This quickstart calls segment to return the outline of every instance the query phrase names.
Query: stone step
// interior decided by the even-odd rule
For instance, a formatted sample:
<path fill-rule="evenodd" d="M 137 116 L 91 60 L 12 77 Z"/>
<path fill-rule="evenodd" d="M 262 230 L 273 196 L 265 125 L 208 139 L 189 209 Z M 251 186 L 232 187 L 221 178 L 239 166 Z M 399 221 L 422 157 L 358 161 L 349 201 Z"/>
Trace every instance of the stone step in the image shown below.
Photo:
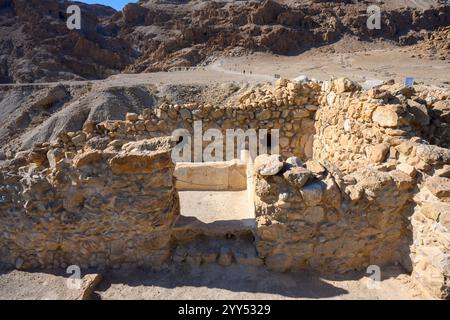
<path fill-rule="evenodd" d="M 256 227 L 256 223 L 255 219 L 235 220 L 224 220 L 207 223 L 201 221 L 194 217 L 188 217 L 180 216 L 173 227 L 172 234 L 175 240 L 180 241 L 191 241 L 200 236 L 204 236 L 213 238 L 230 237 L 244 237 L 253 235 Z"/>
<path fill-rule="evenodd" d="M 193 266 L 198 266 L 202 264 L 213 263 L 217 263 L 223 266 L 228 266 L 234 263 L 242 265 L 255 266 L 263 265 L 263 261 L 258 255 L 252 239 L 240 238 L 234 238 L 224 239 L 204 237 L 199 237 L 193 241 L 185 243 L 179 243 L 174 249 L 172 257 L 173 261 L 177 263 L 187 263 Z"/>

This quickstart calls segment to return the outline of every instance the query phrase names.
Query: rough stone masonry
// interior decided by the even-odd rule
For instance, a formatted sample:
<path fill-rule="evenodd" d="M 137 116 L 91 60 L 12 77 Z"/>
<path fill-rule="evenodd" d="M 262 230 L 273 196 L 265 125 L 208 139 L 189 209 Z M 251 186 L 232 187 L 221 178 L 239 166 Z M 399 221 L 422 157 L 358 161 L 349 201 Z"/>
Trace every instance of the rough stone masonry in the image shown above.
<path fill-rule="evenodd" d="M 416 90 L 400 84 L 386 83 L 365 92 L 349 79 L 336 79 L 325 83 L 306 81 L 299 83 L 280 79 L 275 86 L 264 85 L 243 94 L 235 105 L 216 106 L 191 103 L 184 105 L 162 104 L 141 114 L 128 114 L 125 120 L 86 124 L 81 132 L 62 132 L 56 141 L 36 145 L 30 150 L 17 153 L 14 158 L 3 161 L 0 170 L 0 261 L 22 269 L 64 267 L 72 263 L 85 267 L 158 266 L 170 260 L 178 238 L 173 236 L 173 229 L 179 215 L 179 203 L 170 155 L 173 145 L 168 136 L 177 128 L 192 130 L 193 121 L 202 120 L 204 128 L 280 129 L 280 155 L 259 155 L 254 163 L 255 204 L 257 225 L 254 242 L 259 258 L 269 268 L 275 271 L 294 271 L 306 269 L 339 273 L 369 266 L 399 263 L 409 270 L 418 284 L 435 297 L 446 298 L 450 297 L 450 92 L 430 89 Z M 213 262 L 220 257 L 203 262 Z"/>

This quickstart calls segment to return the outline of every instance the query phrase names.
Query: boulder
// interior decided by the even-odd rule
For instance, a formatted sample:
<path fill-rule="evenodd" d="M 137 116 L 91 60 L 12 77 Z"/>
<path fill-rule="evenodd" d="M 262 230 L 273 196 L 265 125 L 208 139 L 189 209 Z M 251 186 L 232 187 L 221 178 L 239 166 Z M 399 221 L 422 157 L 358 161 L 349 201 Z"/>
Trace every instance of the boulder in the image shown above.
<path fill-rule="evenodd" d="M 374 146 L 371 147 L 370 152 L 370 161 L 373 163 L 379 163 L 384 162 L 384 161 L 389 150 L 389 145 L 382 143 L 383 144 L 378 144 Z"/>
<path fill-rule="evenodd" d="M 283 161 L 281 156 L 279 155 L 270 155 L 264 154 L 257 157 L 256 157 L 254 166 L 256 173 L 260 174 L 262 176 L 272 176 L 278 174 L 283 167 Z"/>
<path fill-rule="evenodd" d="M 67 299 L 72 300 L 70 299 L 77 300 L 89 300 L 96 287 L 99 285 L 102 280 L 102 278 L 101 274 L 95 273 L 93 274 L 88 274 L 84 276 L 81 280 L 81 284 L 80 288 L 71 293 L 71 296 Z"/>
<path fill-rule="evenodd" d="M 307 169 L 317 176 L 321 176 L 326 173 L 326 168 L 320 164 L 317 160 L 310 160 L 305 163 Z"/>
<path fill-rule="evenodd" d="M 297 167 L 302 167 L 303 165 L 303 161 L 299 158 L 295 156 L 291 156 L 293 157 L 290 157 L 284 162 L 290 166 Z"/>
<path fill-rule="evenodd" d="M 312 174 L 309 170 L 302 167 L 293 167 L 283 173 L 283 176 L 289 183 L 298 188 L 302 188 L 306 183 L 312 176 Z"/>
<path fill-rule="evenodd" d="M 408 106 L 408 110 L 413 116 L 412 123 L 422 126 L 426 126 L 429 125 L 430 121 L 430 116 L 428 115 L 428 111 L 426 106 L 419 103 L 413 100 L 409 99 L 407 102 Z"/>

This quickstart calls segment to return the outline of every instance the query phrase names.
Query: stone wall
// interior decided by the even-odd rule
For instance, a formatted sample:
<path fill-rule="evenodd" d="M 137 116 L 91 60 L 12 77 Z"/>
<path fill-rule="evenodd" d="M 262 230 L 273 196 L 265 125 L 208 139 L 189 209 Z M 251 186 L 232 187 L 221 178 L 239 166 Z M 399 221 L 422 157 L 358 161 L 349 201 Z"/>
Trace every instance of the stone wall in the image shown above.
<path fill-rule="evenodd" d="M 270 135 L 271 128 L 280 130 L 279 139 L 280 151 L 284 156 L 296 155 L 306 159 L 312 157 L 312 142 L 315 131 L 314 124 L 314 118 L 317 107 L 317 93 L 320 89 L 320 85 L 316 83 L 309 83 L 299 84 L 284 80 L 278 82 L 276 86 L 265 85 L 251 90 L 241 95 L 236 101 L 232 101 L 225 105 L 216 105 L 189 103 L 181 105 L 164 103 L 152 109 L 147 109 L 141 114 L 128 114 L 125 121 L 106 121 L 99 124 L 91 124 L 92 130 L 101 137 L 107 137 L 111 140 L 137 140 L 163 136 L 171 136 L 175 129 L 186 129 L 193 135 L 193 121 L 202 121 L 202 131 L 204 132 L 209 129 L 219 129 L 225 138 L 227 129 L 241 129 L 245 131 L 249 129 L 261 130 L 266 129 Z M 60 135 L 62 142 L 70 144 L 75 150 L 84 145 L 86 138 L 85 133 L 69 133 Z M 235 158 L 239 158 L 241 154 L 235 153 Z M 205 147 L 210 142 L 204 142 Z"/>
<path fill-rule="evenodd" d="M 405 180 L 394 190 L 396 195 L 400 190 L 400 199 L 407 195 L 406 208 L 397 212 L 408 219 L 400 238 L 400 263 L 413 272 L 413 277 L 417 283 L 433 296 L 441 298 L 449 297 L 449 229 L 447 221 L 450 209 L 447 205 L 450 188 L 450 149 L 448 149 L 450 140 L 450 94 L 444 90 L 416 90 L 400 84 L 386 84 L 364 92 L 351 82 L 345 79 L 337 79 L 323 84 L 319 102 L 320 106 L 316 116 L 313 158 L 334 168 L 343 174 L 346 181 L 348 177 L 365 171 L 359 168 L 365 167 L 378 173 L 372 177 L 377 184 L 384 183 L 380 177 L 387 173 L 398 177 L 407 175 L 413 180 L 413 187 Z M 359 184 L 364 177 L 356 177 L 357 184 L 345 185 L 343 189 L 352 202 L 368 195 L 367 190 L 361 190 Z M 391 197 L 389 192 L 372 197 L 370 208 L 377 202 L 390 203 L 396 206 L 396 199 Z M 407 186 L 412 190 L 405 194 L 402 188 Z M 387 214 L 386 208 L 375 208 Z M 396 209 L 400 209 L 402 200 Z M 360 214 L 365 214 L 364 209 Z"/>
<path fill-rule="evenodd" d="M 443 298 L 448 298 L 450 295 L 450 188 L 450 180 L 443 177 L 435 176 L 427 179 L 424 184 L 419 193 L 416 194 L 414 199 L 417 205 L 411 218 L 413 232 L 413 236 L 411 248 L 411 258 L 414 266 L 412 275 L 415 281 L 434 297 Z"/>
<path fill-rule="evenodd" d="M 298 158 L 292 157 L 285 161 L 279 156 L 260 156 L 255 160 L 256 180 L 256 213 L 258 224 L 257 250 L 269 267 L 279 271 L 307 269 L 334 272 L 341 272 L 365 268 L 370 264 L 382 265 L 400 260 L 400 250 L 406 230 L 405 211 L 414 186 L 412 178 L 400 171 L 384 172 L 371 168 L 358 170 L 351 174 L 343 176 L 313 160 L 303 163 Z"/>
<path fill-rule="evenodd" d="M 74 264 L 84 267 L 114 267 L 128 264 L 139 265 L 159 265 L 170 256 L 170 228 L 179 211 L 178 197 L 174 187 L 173 176 L 174 166 L 170 157 L 171 146 L 168 138 L 118 144 L 106 151 L 88 147 L 90 141 L 76 156 L 59 144 L 35 147 L 31 152 L 23 152 L 0 171 L 0 262 L 14 265 L 18 268 L 34 268 L 63 267 Z"/>
<path fill-rule="evenodd" d="M 421 139 L 440 146 L 448 147 L 450 139 L 450 98 L 447 92 L 443 91 L 423 90 L 417 92 L 413 89 L 400 84 L 385 85 L 366 91 L 361 91 L 358 86 L 346 79 L 338 79 L 322 84 L 322 91 L 318 99 L 320 107 L 316 115 L 315 129 L 317 133 L 314 138 L 314 159 L 331 162 L 342 171 L 351 172 L 364 165 L 382 163 L 389 158 L 397 158 L 396 147 L 412 138 Z"/>
<path fill-rule="evenodd" d="M 338 79 L 321 84 L 314 82 L 295 83 L 280 79 L 274 87 L 263 85 L 243 94 L 229 105 L 217 106 L 193 104 L 175 105 L 164 103 L 141 114 L 128 114 L 125 120 L 86 124 L 81 132 L 62 132 L 55 142 L 40 144 L 0 163 L 0 261 L 22 268 L 41 267 L 63 267 L 71 263 L 82 266 L 115 267 L 126 265 L 159 265 L 170 258 L 174 242 L 173 227 L 180 211 L 171 152 L 175 143 L 169 137 L 175 129 L 185 128 L 192 133 L 194 120 L 203 120 L 203 132 L 210 128 L 225 129 L 280 129 L 280 154 L 262 155 L 255 159 L 253 175 L 238 162 L 222 172 L 221 180 L 208 176 L 219 189 L 241 189 L 246 185 L 254 202 L 257 223 L 255 247 L 268 268 L 279 271 L 309 269 L 332 272 L 342 272 L 398 262 L 411 271 L 415 281 L 434 297 L 449 298 L 449 234 L 450 164 L 449 133 L 450 93 L 440 90 L 416 90 L 397 84 L 386 84 L 365 92 L 356 84 L 346 79 Z M 237 185 L 230 185 L 231 172 L 238 173 Z"/>

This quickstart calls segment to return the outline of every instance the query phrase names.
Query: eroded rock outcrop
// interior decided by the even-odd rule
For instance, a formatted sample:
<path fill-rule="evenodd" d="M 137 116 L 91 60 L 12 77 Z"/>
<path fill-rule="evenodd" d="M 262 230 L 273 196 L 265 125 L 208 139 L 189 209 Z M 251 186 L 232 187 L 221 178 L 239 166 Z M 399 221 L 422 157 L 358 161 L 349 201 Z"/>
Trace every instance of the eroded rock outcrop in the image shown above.
<path fill-rule="evenodd" d="M 136 73 L 167 70 L 173 67 L 193 66 L 209 62 L 211 58 L 218 53 L 228 56 L 241 55 L 256 51 L 267 51 L 278 54 L 295 54 L 309 49 L 334 43 L 346 36 L 353 36 L 364 41 L 378 39 L 394 41 L 402 45 L 409 45 L 425 40 L 419 47 L 414 47 L 415 53 L 434 56 L 440 59 L 448 59 L 447 32 L 450 21 L 450 8 L 440 4 L 421 10 L 413 6 L 405 8 L 393 8 L 386 4 L 378 3 L 382 8 L 382 30 L 369 30 L 366 25 L 369 15 L 367 11 L 368 4 L 351 1 L 245 1 L 147 1 L 129 4 L 120 12 L 105 6 L 76 3 L 81 7 L 82 19 L 81 30 L 70 30 L 66 27 L 67 7 L 73 3 L 69 1 L 33 0 L 10 0 L 1 2 L 0 11 L 0 83 L 21 82 L 39 82 L 90 79 L 101 79 L 123 71 Z"/>

